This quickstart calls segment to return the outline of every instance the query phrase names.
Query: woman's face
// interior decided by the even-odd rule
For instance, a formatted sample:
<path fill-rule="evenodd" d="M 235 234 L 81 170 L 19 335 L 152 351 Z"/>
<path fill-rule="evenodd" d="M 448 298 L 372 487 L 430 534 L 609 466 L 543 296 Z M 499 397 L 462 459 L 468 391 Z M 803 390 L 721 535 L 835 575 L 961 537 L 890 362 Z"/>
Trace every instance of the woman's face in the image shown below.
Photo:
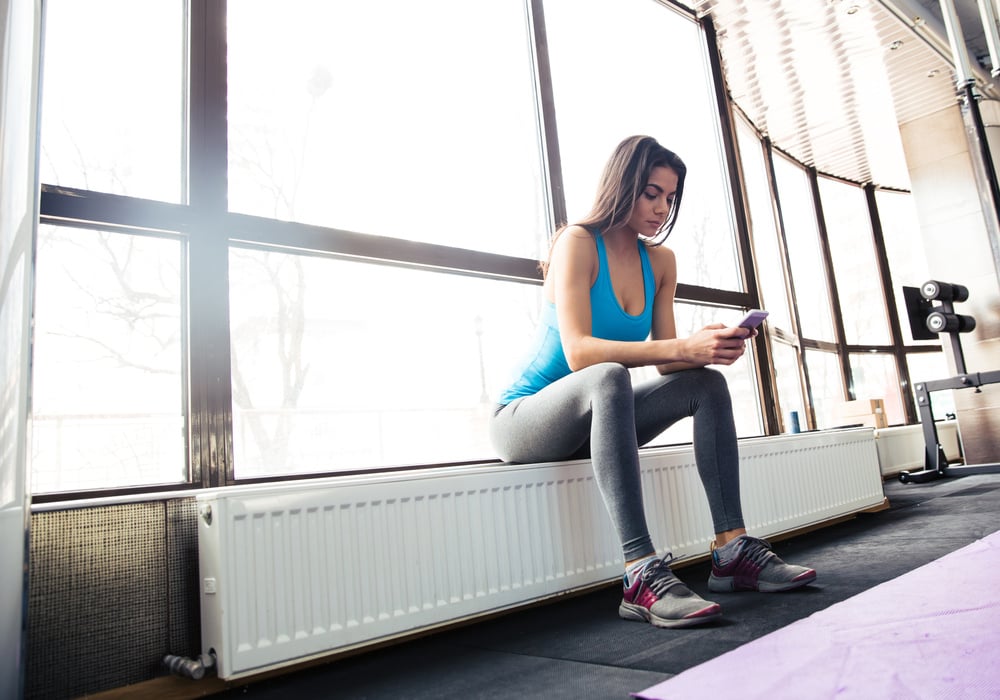
<path fill-rule="evenodd" d="M 672 168 L 664 167 L 654 167 L 643 190 L 634 205 L 626 226 L 636 234 L 646 237 L 654 237 L 666 221 L 674 202 L 678 183 L 678 176 Z"/>

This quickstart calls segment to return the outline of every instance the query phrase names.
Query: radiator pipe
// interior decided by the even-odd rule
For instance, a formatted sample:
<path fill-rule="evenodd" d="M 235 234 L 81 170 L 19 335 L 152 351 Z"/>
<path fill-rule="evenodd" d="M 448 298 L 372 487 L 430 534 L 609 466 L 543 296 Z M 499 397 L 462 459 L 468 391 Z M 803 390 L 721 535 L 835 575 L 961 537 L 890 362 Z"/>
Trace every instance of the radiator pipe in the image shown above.
<path fill-rule="evenodd" d="M 163 660 L 164 665 L 170 673 L 196 680 L 203 679 L 207 669 L 215 666 L 215 660 L 213 656 L 209 654 L 201 654 L 198 659 L 193 659 L 177 655 L 166 655 Z"/>

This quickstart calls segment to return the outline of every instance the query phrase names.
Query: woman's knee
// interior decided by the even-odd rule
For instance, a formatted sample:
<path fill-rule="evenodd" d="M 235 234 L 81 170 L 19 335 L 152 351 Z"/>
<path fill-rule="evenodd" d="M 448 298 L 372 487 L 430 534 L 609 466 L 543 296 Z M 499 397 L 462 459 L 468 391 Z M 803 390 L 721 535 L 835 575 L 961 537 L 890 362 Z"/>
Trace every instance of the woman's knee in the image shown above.
<path fill-rule="evenodd" d="M 710 398 L 715 402 L 722 401 L 727 404 L 731 403 L 731 398 L 727 381 L 725 375 L 719 370 L 712 368 L 705 367 L 692 370 L 697 374 L 698 384 L 701 388 L 704 395 Z"/>
<path fill-rule="evenodd" d="M 728 391 L 728 385 L 724 374 L 717 369 L 710 367 L 703 367 L 692 370 L 697 373 L 701 382 L 710 387 L 715 388 L 723 388 Z"/>
<path fill-rule="evenodd" d="M 623 364 L 612 362 L 605 362 L 589 366 L 577 372 L 588 379 L 595 392 L 600 395 L 614 394 L 624 391 L 632 392 L 631 374 Z"/>

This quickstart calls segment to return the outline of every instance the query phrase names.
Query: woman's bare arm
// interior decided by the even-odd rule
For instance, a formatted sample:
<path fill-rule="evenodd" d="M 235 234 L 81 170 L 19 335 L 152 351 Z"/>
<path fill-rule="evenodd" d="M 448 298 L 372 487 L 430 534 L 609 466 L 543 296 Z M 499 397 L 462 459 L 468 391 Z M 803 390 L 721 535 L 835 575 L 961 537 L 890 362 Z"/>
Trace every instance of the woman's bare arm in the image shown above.
<path fill-rule="evenodd" d="M 728 365 L 739 359 L 745 351 L 745 339 L 750 336 L 745 329 L 728 328 L 722 324 L 713 324 L 695 333 L 687 339 L 687 352 L 684 358 L 657 364 L 657 370 L 662 374 L 714 364 Z M 652 336 L 654 342 L 665 341 L 677 338 L 674 310 L 677 281 L 676 258 L 672 250 L 661 246 L 650 250 L 650 258 L 657 280 L 657 288 L 654 305 Z"/>

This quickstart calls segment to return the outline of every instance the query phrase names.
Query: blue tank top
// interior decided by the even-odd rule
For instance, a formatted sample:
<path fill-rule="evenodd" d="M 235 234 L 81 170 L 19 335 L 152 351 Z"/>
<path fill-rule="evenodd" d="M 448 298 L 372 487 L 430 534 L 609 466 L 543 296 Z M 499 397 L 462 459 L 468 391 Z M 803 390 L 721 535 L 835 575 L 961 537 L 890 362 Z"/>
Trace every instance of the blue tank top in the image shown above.
<path fill-rule="evenodd" d="M 639 315 L 630 315 L 619 304 L 612 287 L 603 237 L 595 236 L 599 262 L 598 275 L 590 291 L 593 337 L 622 341 L 641 341 L 647 339 L 651 331 L 653 299 L 655 291 L 653 275 L 645 245 L 638 241 L 644 284 L 644 309 Z M 498 403 L 507 404 L 520 397 L 533 394 L 553 382 L 571 373 L 562 347 L 555 305 L 545 300 L 530 353 L 522 363 L 516 379 L 500 396 Z"/>

